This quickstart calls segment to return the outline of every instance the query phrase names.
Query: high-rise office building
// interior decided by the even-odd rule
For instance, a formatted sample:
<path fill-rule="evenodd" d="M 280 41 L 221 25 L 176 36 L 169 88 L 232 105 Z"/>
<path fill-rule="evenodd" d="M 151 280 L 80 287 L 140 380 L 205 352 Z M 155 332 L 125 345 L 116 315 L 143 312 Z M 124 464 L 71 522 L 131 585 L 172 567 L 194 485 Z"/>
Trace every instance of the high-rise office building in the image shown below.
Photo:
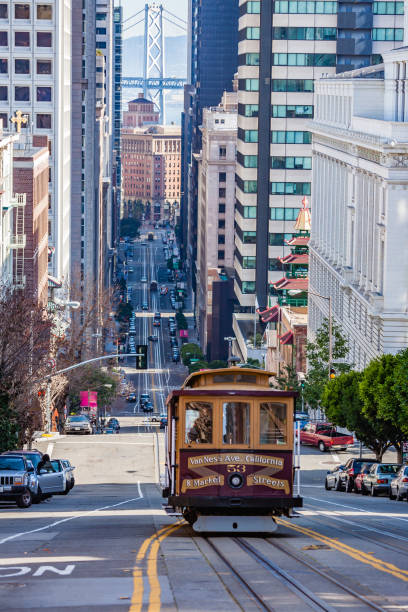
<path fill-rule="evenodd" d="M 122 192 L 121 144 L 122 110 L 122 89 L 121 85 L 122 71 L 122 29 L 123 11 L 122 6 L 115 6 L 114 9 L 114 105 L 114 119 L 113 123 L 114 143 L 114 174 L 113 172 L 114 180 L 114 201 L 112 214 L 113 218 L 112 224 L 112 242 L 114 246 L 119 242 L 119 235 L 120 211 Z"/>
<path fill-rule="evenodd" d="M 50 154 L 49 163 L 49 242 L 53 254 L 49 264 L 49 272 L 60 280 L 69 278 L 71 245 L 70 240 L 71 188 L 71 20 L 72 0 L 48 0 L 45 4 L 31 0 L 21 3 L 0 1 L 0 117 L 6 127 L 17 110 L 21 110 L 28 121 L 22 127 L 22 132 L 28 131 L 36 135 L 44 135 L 48 138 Z"/>
<path fill-rule="evenodd" d="M 381 52 L 400 45 L 403 38 L 403 2 L 387 0 L 382 2 L 320 1 L 301 2 L 296 0 L 240 0 L 239 39 L 238 145 L 237 152 L 235 291 L 243 311 L 267 306 L 272 283 L 282 277 L 280 258 L 289 252 L 285 242 L 291 238 L 293 225 L 304 197 L 311 194 L 311 136 L 308 125 L 314 113 L 314 80 L 324 75 L 362 67 L 381 61 Z"/>
<path fill-rule="evenodd" d="M 238 0 L 189 0 L 188 31 L 188 84 L 185 90 L 185 105 L 182 119 L 183 149 L 182 190 L 181 213 L 183 250 L 192 265 L 192 275 L 194 287 L 197 234 L 197 167 L 192 156 L 201 150 L 201 134 L 199 128 L 201 124 L 203 108 L 217 106 L 225 90 L 230 90 L 234 74 L 237 68 L 238 28 Z"/>

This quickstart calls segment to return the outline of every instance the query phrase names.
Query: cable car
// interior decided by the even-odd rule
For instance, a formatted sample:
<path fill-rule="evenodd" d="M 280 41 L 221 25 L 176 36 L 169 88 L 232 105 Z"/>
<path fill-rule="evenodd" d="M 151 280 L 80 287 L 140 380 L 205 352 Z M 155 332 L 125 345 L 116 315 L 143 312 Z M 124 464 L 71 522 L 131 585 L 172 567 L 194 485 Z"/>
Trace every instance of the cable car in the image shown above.
<path fill-rule="evenodd" d="M 162 495 L 168 498 L 168 507 L 182 514 L 197 532 L 274 532 L 277 527 L 274 517 L 282 515 L 290 517 L 293 508 L 303 506 L 300 494 L 294 495 L 294 434 L 293 417 L 296 392 L 276 390 L 269 385 L 271 372 L 249 368 L 231 367 L 223 369 L 199 371 L 190 375 L 180 389 L 172 391 L 167 399 L 168 423 L 166 434 L 165 484 Z"/>

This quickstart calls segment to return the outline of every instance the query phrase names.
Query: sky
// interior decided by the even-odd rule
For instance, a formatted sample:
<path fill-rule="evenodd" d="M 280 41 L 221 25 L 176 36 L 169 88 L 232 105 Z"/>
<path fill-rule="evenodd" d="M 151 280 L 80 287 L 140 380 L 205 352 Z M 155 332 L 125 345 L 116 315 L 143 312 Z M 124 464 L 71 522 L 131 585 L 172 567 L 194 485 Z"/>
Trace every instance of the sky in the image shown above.
<path fill-rule="evenodd" d="M 162 0 L 163 8 L 183 19 L 187 21 L 187 0 Z M 121 0 L 123 8 L 124 20 L 144 9 L 145 4 L 149 2 L 149 0 Z M 164 28 L 165 36 L 175 36 L 183 34 L 183 30 L 166 21 L 164 23 Z M 133 28 L 129 29 L 123 33 L 124 38 L 142 34 L 144 30 L 144 26 L 143 22 Z M 126 23 L 124 23 L 124 30 L 130 25 L 137 22 L 142 16 L 144 16 L 142 12 L 136 19 L 131 19 Z M 167 14 L 167 16 L 174 21 L 178 21 L 172 17 Z"/>

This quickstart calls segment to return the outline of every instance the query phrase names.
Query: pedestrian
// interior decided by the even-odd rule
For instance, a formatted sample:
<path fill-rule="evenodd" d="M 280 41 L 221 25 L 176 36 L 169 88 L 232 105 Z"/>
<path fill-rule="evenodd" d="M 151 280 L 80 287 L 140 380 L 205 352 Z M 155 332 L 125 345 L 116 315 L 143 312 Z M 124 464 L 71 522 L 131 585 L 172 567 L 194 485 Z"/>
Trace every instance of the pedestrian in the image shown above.
<path fill-rule="evenodd" d="M 54 469 L 52 465 L 50 459 L 50 457 L 46 452 L 41 458 L 37 466 L 37 473 L 39 474 L 42 469 L 47 471 L 48 472 L 54 472 Z"/>

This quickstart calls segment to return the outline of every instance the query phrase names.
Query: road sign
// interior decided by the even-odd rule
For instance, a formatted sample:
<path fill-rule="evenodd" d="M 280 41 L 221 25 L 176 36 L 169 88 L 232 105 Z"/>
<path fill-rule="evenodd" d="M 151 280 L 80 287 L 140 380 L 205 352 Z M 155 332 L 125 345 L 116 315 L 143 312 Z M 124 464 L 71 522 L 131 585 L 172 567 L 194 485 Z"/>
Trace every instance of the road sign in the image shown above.
<path fill-rule="evenodd" d="M 142 370 L 147 369 L 148 357 L 148 346 L 146 345 L 137 345 L 136 348 L 137 355 L 136 358 L 136 369 L 138 370 Z"/>

